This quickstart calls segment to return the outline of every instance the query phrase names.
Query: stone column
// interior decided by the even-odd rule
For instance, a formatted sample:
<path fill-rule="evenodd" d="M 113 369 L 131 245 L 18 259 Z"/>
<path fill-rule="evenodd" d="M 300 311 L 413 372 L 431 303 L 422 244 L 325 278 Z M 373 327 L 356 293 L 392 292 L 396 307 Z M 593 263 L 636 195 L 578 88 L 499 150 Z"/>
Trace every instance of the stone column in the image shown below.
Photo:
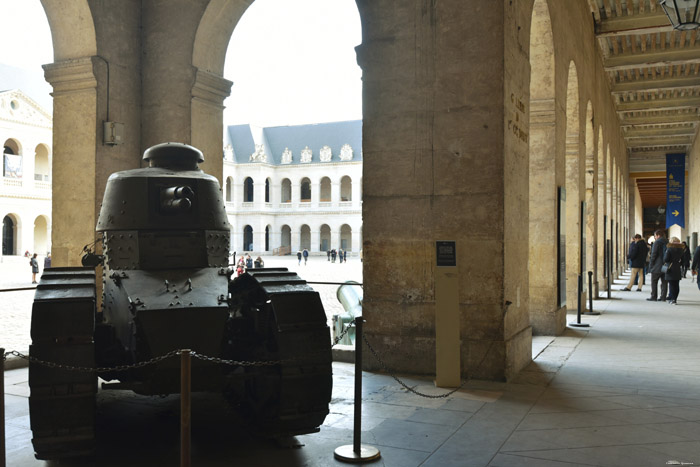
<path fill-rule="evenodd" d="M 339 180 L 337 181 L 331 181 L 331 195 L 332 207 L 338 207 L 340 202 L 340 182 Z"/>
<path fill-rule="evenodd" d="M 318 180 L 316 180 L 311 182 L 311 207 L 315 208 L 319 208 L 320 196 L 320 184 Z M 312 248 L 314 248 L 313 239 L 312 235 Z M 318 248 L 318 244 L 316 247 Z"/>
<path fill-rule="evenodd" d="M 312 228 L 311 232 L 310 233 L 311 240 L 310 241 L 311 243 L 310 248 L 311 246 L 310 252 L 320 252 L 320 230 L 316 228 Z"/>
<path fill-rule="evenodd" d="M 566 327 L 566 309 L 558 306 L 557 287 L 557 253 L 559 240 L 557 236 L 557 210 L 556 172 L 552 166 L 556 154 L 555 140 L 555 110 L 554 99 L 530 100 L 529 202 L 529 295 L 530 300 L 529 315 L 534 334 L 543 335 L 560 335 Z"/>
<path fill-rule="evenodd" d="M 363 44 L 357 48 L 358 62 L 363 70 L 364 235 L 364 312 L 367 338 L 393 371 L 435 372 L 435 241 L 455 240 L 458 272 L 462 374 L 477 378 L 508 379 L 531 361 L 531 331 L 528 315 L 528 271 L 527 266 L 528 196 L 527 117 L 517 131 L 505 127 L 510 115 L 521 110 L 510 102 L 511 92 L 521 100 L 527 93 L 528 60 L 516 43 L 518 26 L 504 11 L 508 2 L 493 2 L 474 15 L 474 8 L 456 8 L 457 2 L 358 0 L 359 8 L 374 19 L 363 26 Z M 364 363 L 367 368 L 378 368 L 370 354 Z M 523 17 L 527 16 L 526 7 L 513 2 Z M 514 51 L 504 57 L 504 50 Z"/>
<path fill-rule="evenodd" d="M 101 201 L 96 196 L 96 151 L 98 127 L 97 106 L 97 79 L 94 69 L 93 58 L 88 57 L 79 59 L 62 61 L 44 66 L 46 80 L 53 86 L 53 173 L 52 215 L 53 219 L 52 238 L 52 266 L 80 266 L 80 253 L 83 246 L 92 243 L 95 238 L 96 212 Z"/>

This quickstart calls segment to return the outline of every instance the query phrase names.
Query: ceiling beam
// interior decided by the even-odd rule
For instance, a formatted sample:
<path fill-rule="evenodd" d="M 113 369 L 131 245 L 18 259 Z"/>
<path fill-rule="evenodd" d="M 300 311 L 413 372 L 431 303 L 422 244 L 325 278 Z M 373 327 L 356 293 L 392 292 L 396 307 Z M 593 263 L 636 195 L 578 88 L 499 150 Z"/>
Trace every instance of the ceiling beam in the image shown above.
<path fill-rule="evenodd" d="M 675 110 L 700 107 L 700 97 L 682 97 L 680 98 L 660 99 L 635 101 L 629 102 L 622 102 L 617 105 L 617 111 L 620 112 L 645 111 L 656 110 Z"/>
<path fill-rule="evenodd" d="M 635 138 L 630 138 L 626 141 L 629 148 L 649 146 L 655 145 L 656 146 L 661 146 L 688 145 L 692 143 L 692 137 L 690 136 L 663 137 Z"/>
<path fill-rule="evenodd" d="M 691 89 L 700 88 L 700 76 L 685 76 L 679 77 L 676 76 L 672 77 L 666 77 L 653 79 L 633 80 L 613 84 L 612 89 L 612 94 L 619 94 L 631 92 L 651 92 L 671 90 L 682 88 L 683 89 Z"/>
<path fill-rule="evenodd" d="M 636 127 L 630 127 L 624 134 L 625 138 L 658 136 L 678 136 L 682 135 L 693 136 L 696 131 L 696 127 L 658 127 L 654 126 L 642 127 L 634 126 Z"/>
<path fill-rule="evenodd" d="M 679 65 L 700 63 L 700 47 L 694 46 L 692 47 L 676 48 L 672 48 L 662 50 L 656 49 L 656 51 L 628 54 L 620 54 L 608 57 L 604 59 L 604 67 L 606 71 L 616 71 L 652 67 Z"/>
<path fill-rule="evenodd" d="M 700 121 L 700 116 L 696 113 L 687 112 L 685 113 L 674 113 L 650 115 L 639 115 L 635 116 L 625 115 L 621 115 L 621 126 L 626 127 L 636 125 L 663 124 L 684 123 L 696 123 Z"/>
<path fill-rule="evenodd" d="M 600 38 L 626 35 L 647 34 L 672 31 L 673 29 L 668 18 L 662 10 L 652 13 L 636 14 L 616 17 L 602 20 L 596 24 L 596 36 Z"/>

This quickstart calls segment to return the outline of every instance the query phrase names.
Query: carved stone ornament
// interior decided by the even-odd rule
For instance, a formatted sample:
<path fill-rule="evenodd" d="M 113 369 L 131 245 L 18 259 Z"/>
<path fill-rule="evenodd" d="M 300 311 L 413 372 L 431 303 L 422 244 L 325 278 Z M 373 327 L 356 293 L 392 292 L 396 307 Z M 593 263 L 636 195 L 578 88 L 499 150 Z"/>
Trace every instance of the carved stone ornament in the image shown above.
<path fill-rule="evenodd" d="M 353 151 L 352 147 L 348 144 L 344 144 L 341 148 L 340 156 L 340 160 L 345 161 L 349 161 L 353 159 Z"/>
<path fill-rule="evenodd" d="M 284 164 L 290 164 L 292 161 L 292 151 L 287 147 L 286 147 L 282 154 L 282 158 L 281 163 Z"/>
<path fill-rule="evenodd" d="M 0 92 L 0 120 L 5 120 L 48 128 L 52 127 L 51 115 L 42 109 L 38 104 L 28 97 L 21 90 L 13 90 Z"/>
<path fill-rule="evenodd" d="M 310 163 L 312 160 L 312 151 L 307 145 L 301 152 L 301 162 L 304 163 Z"/>
<path fill-rule="evenodd" d="M 332 155 L 332 151 L 330 147 L 326 145 L 327 146 L 323 146 L 320 150 L 320 160 L 323 162 L 327 162 L 331 161 Z"/>
<path fill-rule="evenodd" d="M 250 161 L 253 162 L 267 162 L 267 155 L 264 151 L 263 145 L 261 144 L 256 144 L 255 147 L 256 148 L 254 153 L 250 156 Z"/>
<path fill-rule="evenodd" d="M 227 160 L 232 161 L 234 157 L 233 149 L 231 145 L 229 144 L 224 147 L 224 159 Z"/>

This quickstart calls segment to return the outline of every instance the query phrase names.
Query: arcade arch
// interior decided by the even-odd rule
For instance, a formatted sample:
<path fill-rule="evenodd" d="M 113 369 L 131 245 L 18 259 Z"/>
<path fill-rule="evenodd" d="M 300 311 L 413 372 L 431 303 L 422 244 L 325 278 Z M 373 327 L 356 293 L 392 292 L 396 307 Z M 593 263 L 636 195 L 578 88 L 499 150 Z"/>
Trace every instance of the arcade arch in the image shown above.
<path fill-rule="evenodd" d="M 49 181 L 50 175 L 50 170 L 49 151 L 48 146 L 42 143 L 37 145 L 35 149 L 34 174 L 34 179 L 38 181 L 42 181 L 46 182 Z"/>

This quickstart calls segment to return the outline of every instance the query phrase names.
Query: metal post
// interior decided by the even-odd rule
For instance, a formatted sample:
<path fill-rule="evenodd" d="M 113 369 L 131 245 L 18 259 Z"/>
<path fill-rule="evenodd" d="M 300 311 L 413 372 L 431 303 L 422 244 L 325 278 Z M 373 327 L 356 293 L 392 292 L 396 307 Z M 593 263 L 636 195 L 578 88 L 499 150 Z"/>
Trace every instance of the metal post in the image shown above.
<path fill-rule="evenodd" d="M 381 457 L 380 451 L 375 447 L 361 444 L 361 413 L 362 391 L 362 349 L 363 345 L 362 330 L 363 318 L 360 316 L 355 318 L 355 330 L 356 334 L 355 347 L 355 388 L 353 445 L 344 445 L 337 448 L 334 452 L 334 457 L 340 461 L 352 463 L 360 463 L 373 461 Z"/>
<path fill-rule="evenodd" d="M 181 351 L 181 402 L 180 406 L 181 414 L 181 446 L 180 467 L 190 467 L 191 463 L 191 378 L 191 361 L 189 348 Z"/>
<path fill-rule="evenodd" d="M 589 315 L 600 315 L 600 313 L 598 312 L 593 311 L 593 298 L 592 279 L 593 273 L 592 271 L 588 271 L 588 275 L 589 295 L 589 310 L 584 312 L 584 314 Z"/>
<path fill-rule="evenodd" d="M 608 239 L 606 246 L 608 251 L 607 252 L 607 256 L 608 260 L 606 264 L 607 264 L 608 268 L 608 274 L 607 278 L 608 284 L 608 298 L 611 298 L 611 292 L 610 287 L 612 287 L 612 281 L 610 278 L 610 274 L 612 274 L 612 242 Z"/>
<path fill-rule="evenodd" d="M 581 300 L 583 284 L 583 279 L 582 275 L 578 275 L 577 301 L 577 321 L 568 325 L 575 327 L 589 327 L 589 324 L 581 323 L 582 305 L 582 300 Z"/>
<path fill-rule="evenodd" d="M 0 418 L 0 467 L 6 467 L 5 433 L 4 392 L 4 355 L 5 349 L 0 347 Z"/>

